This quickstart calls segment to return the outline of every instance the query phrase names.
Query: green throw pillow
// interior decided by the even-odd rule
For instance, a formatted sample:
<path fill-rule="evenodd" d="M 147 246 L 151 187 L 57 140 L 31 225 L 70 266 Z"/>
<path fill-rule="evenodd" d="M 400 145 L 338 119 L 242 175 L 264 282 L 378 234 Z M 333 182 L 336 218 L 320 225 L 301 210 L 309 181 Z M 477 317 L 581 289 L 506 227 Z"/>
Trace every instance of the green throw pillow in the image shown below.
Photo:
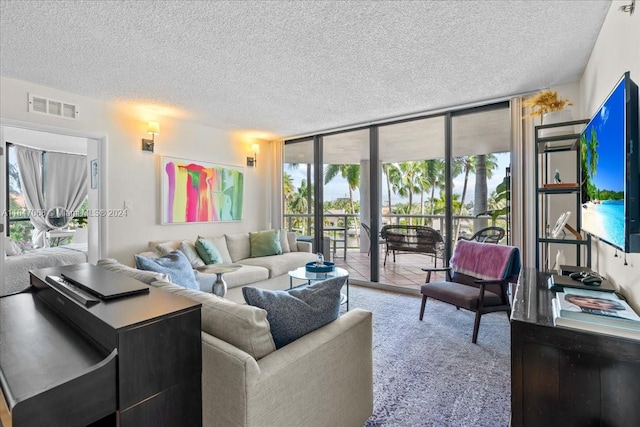
<path fill-rule="evenodd" d="M 196 251 L 205 264 L 216 264 L 224 262 L 219 251 L 216 247 L 210 240 L 206 239 L 199 235 L 195 243 Z"/>
<path fill-rule="evenodd" d="M 282 248 L 280 242 L 280 230 L 273 229 L 257 232 L 253 232 L 249 233 L 250 237 L 250 241 L 251 257 L 259 257 L 271 255 L 278 255 L 282 254 Z"/>

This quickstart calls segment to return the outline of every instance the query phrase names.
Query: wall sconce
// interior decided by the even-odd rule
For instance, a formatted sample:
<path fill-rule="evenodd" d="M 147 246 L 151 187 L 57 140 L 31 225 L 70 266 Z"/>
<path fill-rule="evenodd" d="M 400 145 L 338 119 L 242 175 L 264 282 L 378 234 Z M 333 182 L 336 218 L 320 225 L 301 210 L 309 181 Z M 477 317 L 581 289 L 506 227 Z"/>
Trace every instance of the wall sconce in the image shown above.
<path fill-rule="evenodd" d="M 252 144 L 251 148 L 254 153 L 254 157 L 247 157 L 247 166 L 254 167 L 252 166 L 257 166 L 257 154 L 259 154 L 260 148 L 259 144 Z"/>
<path fill-rule="evenodd" d="M 147 133 L 152 135 L 152 139 L 142 139 L 142 150 L 145 151 L 154 152 L 154 142 L 155 135 L 159 134 L 159 122 L 149 121 L 148 126 Z"/>

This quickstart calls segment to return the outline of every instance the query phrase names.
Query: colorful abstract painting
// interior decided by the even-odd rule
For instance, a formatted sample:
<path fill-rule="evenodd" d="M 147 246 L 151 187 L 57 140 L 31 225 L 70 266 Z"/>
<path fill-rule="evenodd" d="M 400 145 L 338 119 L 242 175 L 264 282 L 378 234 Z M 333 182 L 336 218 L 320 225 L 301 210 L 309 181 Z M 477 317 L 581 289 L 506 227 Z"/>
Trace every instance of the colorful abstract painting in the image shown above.
<path fill-rule="evenodd" d="M 162 186 L 162 224 L 169 224 L 226 221 L 237 221 L 242 219 L 243 199 L 243 169 L 239 167 L 213 164 L 168 157 L 163 157 L 161 166 Z"/>

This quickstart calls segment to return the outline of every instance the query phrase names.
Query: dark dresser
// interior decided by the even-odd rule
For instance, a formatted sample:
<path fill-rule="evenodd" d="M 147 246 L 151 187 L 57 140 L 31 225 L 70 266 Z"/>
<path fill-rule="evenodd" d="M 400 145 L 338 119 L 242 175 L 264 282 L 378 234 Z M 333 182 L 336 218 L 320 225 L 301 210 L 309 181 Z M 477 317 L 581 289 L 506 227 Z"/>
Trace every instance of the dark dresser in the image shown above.
<path fill-rule="evenodd" d="M 551 302 L 555 294 L 546 286 L 549 274 L 528 268 L 523 269 L 514 294 L 511 321 L 511 378 L 512 426 L 592 426 L 623 427 L 640 425 L 640 341 L 592 332 L 554 326 Z"/>
<path fill-rule="evenodd" d="M 111 426 L 201 426 L 201 364 L 200 303 L 150 287 L 148 292 L 101 301 L 86 305 L 48 284 L 45 277 L 84 268 L 90 278 L 97 267 L 89 264 L 72 265 L 31 271 L 31 288 L 24 292 L 0 298 L 0 414 L 4 423 L 16 426 L 84 426 L 88 425 Z M 100 269 L 99 280 L 122 280 L 123 276 Z"/>

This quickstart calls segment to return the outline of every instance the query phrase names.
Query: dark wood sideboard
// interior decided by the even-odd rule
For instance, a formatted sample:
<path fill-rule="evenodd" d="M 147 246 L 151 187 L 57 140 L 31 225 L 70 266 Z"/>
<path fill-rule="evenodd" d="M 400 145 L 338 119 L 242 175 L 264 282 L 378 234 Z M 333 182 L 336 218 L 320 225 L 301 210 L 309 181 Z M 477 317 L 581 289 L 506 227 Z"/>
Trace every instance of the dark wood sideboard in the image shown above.
<path fill-rule="evenodd" d="M 32 426 L 114 426 L 168 426 L 201 425 L 201 370 L 200 303 L 150 287 L 149 292 L 107 300 L 87 306 L 62 293 L 46 282 L 46 275 L 56 275 L 76 269 L 90 270 L 100 268 L 87 264 L 72 265 L 31 271 L 31 288 L 24 292 L 0 298 L 0 390 L 0 413 L 13 427 Z M 108 271 L 108 277 L 116 281 L 124 276 Z"/>
<path fill-rule="evenodd" d="M 511 381 L 512 427 L 529 426 L 640 426 L 640 341 L 585 331 L 554 326 L 551 302 L 555 294 L 548 289 L 547 282 L 549 274 L 529 268 L 523 269 L 514 295 L 511 322 Z"/>

